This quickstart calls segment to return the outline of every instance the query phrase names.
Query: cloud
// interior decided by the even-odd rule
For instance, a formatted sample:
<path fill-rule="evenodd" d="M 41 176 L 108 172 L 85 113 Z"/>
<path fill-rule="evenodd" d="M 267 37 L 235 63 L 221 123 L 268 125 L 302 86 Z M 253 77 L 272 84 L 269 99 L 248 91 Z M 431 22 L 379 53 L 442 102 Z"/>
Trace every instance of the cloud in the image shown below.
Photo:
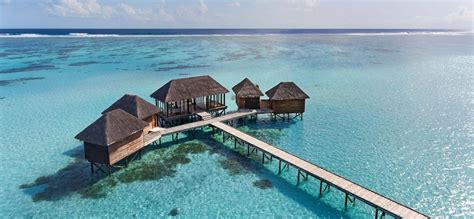
<path fill-rule="evenodd" d="M 199 11 L 203 14 L 207 13 L 208 11 L 209 10 L 207 4 L 203 1 L 205 0 L 200 0 L 199 5 Z"/>
<path fill-rule="evenodd" d="M 459 6 L 456 11 L 451 13 L 448 15 L 447 16 L 448 19 L 452 21 L 472 21 L 472 20 L 474 17 L 474 13 L 472 9 L 465 6 Z"/>
<path fill-rule="evenodd" d="M 285 0 L 281 3 L 283 3 L 284 7 L 289 8 L 294 10 L 305 11 L 312 11 L 318 7 L 319 5 L 319 0 Z"/>
<path fill-rule="evenodd" d="M 118 8 L 122 10 L 128 16 L 137 20 L 152 20 L 154 17 L 153 9 L 151 8 L 140 8 L 134 7 L 130 5 L 123 3 L 119 3 L 118 6 Z"/>
<path fill-rule="evenodd" d="M 49 14 L 62 17 L 96 18 L 126 17 L 133 20 L 142 21 L 163 21 L 170 22 L 174 21 L 173 15 L 167 12 L 164 8 L 166 2 L 162 0 L 160 4 L 153 6 L 152 4 L 148 7 L 137 7 L 130 4 L 123 3 L 111 4 L 105 4 L 101 3 L 96 0 L 56 0 L 46 5 L 46 9 Z M 206 7 L 200 10 L 207 10 L 207 5 L 204 4 Z"/>
<path fill-rule="evenodd" d="M 163 20 L 167 22 L 171 22 L 175 21 L 174 16 L 166 11 L 165 9 L 161 8 L 158 11 L 159 17 Z"/>
<path fill-rule="evenodd" d="M 474 13 L 473 9 L 466 6 L 461 5 L 445 15 L 432 16 L 421 15 L 415 16 L 413 20 L 407 21 L 407 23 L 410 22 L 422 27 L 427 28 L 425 27 L 432 28 L 438 28 L 440 25 L 444 28 L 457 29 L 474 29 L 474 24 L 472 18 L 474 17 Z"/>
<path fill-rule="evenodd" d="M 61 0 L 59 1 L 55 1 L 50 3 L 47 7 L 47 11 L 51 14 L 65 17 L 69 16 L 76 17 L 107 17 L 111 16 L 114 10 L 111 6 L 107 5 L 103 5 L 99 4 L 96 0 Z"/>
<path fill-rule="evenodd" d="M 236 1 L 229 4 L 231 7 L 240 7 L 241 6 L 240 2 Z"/>

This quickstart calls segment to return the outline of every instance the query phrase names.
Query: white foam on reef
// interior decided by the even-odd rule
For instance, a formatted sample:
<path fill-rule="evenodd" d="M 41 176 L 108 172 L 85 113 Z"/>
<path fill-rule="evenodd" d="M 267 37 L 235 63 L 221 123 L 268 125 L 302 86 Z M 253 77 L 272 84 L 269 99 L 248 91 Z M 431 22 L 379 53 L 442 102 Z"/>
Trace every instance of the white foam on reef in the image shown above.
<path fill-rule="evenodd" d="M 410 35 L 470 35 L 474 34 L 474 32 L 472 31 L 405 31 L 401 32 L 386 32 L 366 33 L 343 33 L 339 35 L 341 35 L 365 36 L 389 36 Z"/>
<path fill-rule="evenodd" d="M 48 35 L 34 34 L 30 33 L 24 34 L 11 34 L 7 33 L 5 34 L 1 34 L 0 37 L 5 38 L 33 38 L 46 36 Z"/>
<path fill-rule="evenodd" d="M 18 34 L 14 34 L 4 33 L 0 34 L 0 38 L 37 38 L 46 37 L 77 38 L 110 37 L 141 37 L 146 38 L 159 37 L 163 38 L 186 37 L 240 37 L 263 36 L 295 36 L 302 35 L 306 36 L 311 35 L 338 35 L 361 36 L 399 36 L 422 35 L 445 35 L 449 36 L 464 35 L 473 35 L 474 33 L 473 31 L 404 31 L 400 32 L 376 32 L 368 33 L 370 32 L 336 33 L 266 33 L 244 34 L 172 34 L 168 35 L 164 34 L 151 34 L 141 35 L 127 34 L 123 35 L 117 34 L 100 34 L 78 33 L 70 33 L 67 35 L 54 35 L 38 34 L 30 33 Z"/>
<path fill-rule="evenodd" d="M 96 34 L 80 33 L 71 33 L 68 35 L 66 36 L 73 37 L 115 37 L 124 36 L 126 35 L 110 34 Z M 62 36 L 64 36 L 63 34 Z"/>

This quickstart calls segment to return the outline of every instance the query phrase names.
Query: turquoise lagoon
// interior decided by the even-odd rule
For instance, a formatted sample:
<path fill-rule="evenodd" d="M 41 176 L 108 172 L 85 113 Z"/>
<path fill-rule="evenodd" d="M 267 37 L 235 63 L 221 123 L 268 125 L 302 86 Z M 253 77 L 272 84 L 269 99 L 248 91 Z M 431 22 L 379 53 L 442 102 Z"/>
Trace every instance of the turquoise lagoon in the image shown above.
<path fill-rule="evenodd" d="M 223 145 L 217 136 L 213 137 L 205 130 L 195 139 L 184 139 L 178 145 L 169 143 L 163 148 L 154 147 L 127 168 L 116 172 L 109 178 L 91 175 L 87 164 L 82 159 L 82 144 L 73 137 L 100 116 L 100 112 L 125 93 L 137 94 L 152 102 L 150 94 L 169 80 L 175 78 L 209 74 L 229 89 L 245 77 L 249 77 L 265 91 L 281 81 L 294 81 L 310 95 L 303 121 L 275 122 L 261 116 L 257 122 L 245 124 L 240 129 L 356 182 L 432 216 L 474 216 L 474 35 L 303 35 L 201 36 L 77 37 L 0 38 L 0 98 L 1 114 L 0 216 L 5 217 L 82 217 L 99 216 L 118 217 L 195 216 L 220 217 L 284 217 L 365 218 L 372 217 L 374 211 L 361 202 L 343 211 L 344 194 L 334 190 L 318 199 L 319 182 L 312 179 L 296 188 L 296 174 L 292 169 L 281 176 L 276 175 L 276 162 L 264 166 L 233 151 L 231 145 Z M 236 108 L 231 94 L 227 94 L 227 101 L 231 110 Z"/>

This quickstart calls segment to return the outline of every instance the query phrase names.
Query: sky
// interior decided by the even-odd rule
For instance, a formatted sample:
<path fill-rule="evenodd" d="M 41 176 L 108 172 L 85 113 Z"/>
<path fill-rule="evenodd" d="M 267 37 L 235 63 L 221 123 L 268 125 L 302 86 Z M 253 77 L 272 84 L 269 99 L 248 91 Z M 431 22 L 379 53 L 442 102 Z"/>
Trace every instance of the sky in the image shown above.
<path fill-rule="evenodd" d="M 436 29 L 452 29 L 473 30 L 473 10 L 474 0 L 173 0 L 22 0 L 0 0 L 0 28 L 393 28 Z"/>

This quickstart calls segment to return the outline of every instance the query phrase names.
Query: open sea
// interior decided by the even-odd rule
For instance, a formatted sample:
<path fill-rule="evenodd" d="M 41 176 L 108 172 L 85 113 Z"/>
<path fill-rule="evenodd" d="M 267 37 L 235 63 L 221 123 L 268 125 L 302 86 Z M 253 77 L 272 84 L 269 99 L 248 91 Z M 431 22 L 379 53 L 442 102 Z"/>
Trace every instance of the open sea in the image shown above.
<path fill-rule="evenodd" d="M 431 216 L 474 217 L 474 37 L 473 33 L 436 30 L 234 30 L 178 30 L 113 30 L 2 29 L 0 33 L 0 217 L 7 217 L 138 217 L 205 217 L 272 218 L 277 217 L 372 218 L 375 210 L 358 201 L 344 212 L 344 194 L 334 189 L 318 198 L 319 181 L 312 179 L 296 187 L 296 172 L 293 168 L 277 176 L 278 162 L 261 165 L 257 157 L 246 158 L 243 147 L 233 151 L 233 142 L 222 144 L 220 136 L 212 136 L 209 130 L 202 130 L 195 139 L 185 138 L 175 145 L 168 137 L 163 147 L 151 146 L 141 159 L 107 177 L 91 174 L 88 163 L 83 160 L 82 145 L 74 136 L 99 117 L 101 112 L 125 93 L 136 94 L 153 103 L 149 95 L 171 79 L 208 74 L 229 89 L 247 76 L 265 92 L 281 81 L 295 81 L 309 96 L 303 121 L 272 121 L 263 115 L 258 121 L 242 124 L 239 129 Z M 229 93 L 226 99 L 230 110 L 236 110 L 233 94 Z"/>

